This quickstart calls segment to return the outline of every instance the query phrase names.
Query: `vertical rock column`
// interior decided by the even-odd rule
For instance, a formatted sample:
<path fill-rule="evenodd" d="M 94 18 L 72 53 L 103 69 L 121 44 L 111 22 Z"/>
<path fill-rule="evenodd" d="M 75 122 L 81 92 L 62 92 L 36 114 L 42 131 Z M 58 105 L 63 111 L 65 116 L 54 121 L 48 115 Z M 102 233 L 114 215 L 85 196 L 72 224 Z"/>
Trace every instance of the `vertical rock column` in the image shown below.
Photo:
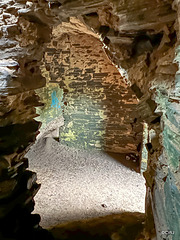
<path fill-rule="evenodd" d="M 37 116 L 35 107 L 40 106 L 39 98 L 33 90 L 45 86 L 45 79 L 41 76 L 41 72 L 39 66 L 43 55 L 45 44 L 50 40 L 51 26 L 54 22 L 52 17 L 49 13 L 48 3 L 44 1 L 33 3 L 29 1 L 15 0 L 0 1 L 0 33 L 1 37 L 0 42 L 0 239 L 42 239 L 50 239 L 49 235 L 39 227 L 40 216 L 31 214 L 34 208 L 34 202 L 33 198 L 41 186 L 36 182 L 37 178 L 35 173 L 27 169 L 28 167 L 28 160 L 24 156 L 30 146 L 34 143 L 41 124 L 33 119 Z"/>

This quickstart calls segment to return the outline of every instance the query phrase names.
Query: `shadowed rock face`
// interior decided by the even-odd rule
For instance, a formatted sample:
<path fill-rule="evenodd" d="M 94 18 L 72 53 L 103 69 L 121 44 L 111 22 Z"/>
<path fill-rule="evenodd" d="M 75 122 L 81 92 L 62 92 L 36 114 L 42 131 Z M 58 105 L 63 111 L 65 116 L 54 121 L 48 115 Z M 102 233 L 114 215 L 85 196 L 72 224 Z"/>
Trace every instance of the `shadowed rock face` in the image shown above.
<path fill-rule="evenodd" d="M 93 239 L 102 240 L 100 239 L 113 240 L 120 240 L 124 239 L 131 240 L 142 240 L 144 237 L 142 233 L 144 222 L 144 215 L 139 213 L 135 213 L 123 212 L 125 213 L 111 215 L 103 217 L 91 219 L 91 220 L 78 221 L 70 222 L 65 224 L 61 224 L 54 227 L 50 230 L 53 235 L 56 239 L 63 239 L 63 240 L 67 239 L 71 240 L 72 239 L 77 239 L 81 240 L 86 239 L 90 240 Z"/>
<path fill-rule="evenodd" d="M 0 172 L 1 188 L 0 199 L 1 203 L 0 210 L 1 219 L 16 219 L 16 207 L 25 208 L 29 214 L 32 210 L 31 202 L 38 188 L 35 179 L 34 174 L 26 171 L 27 165 L 24 156 L 28 148 L 35 140 L 40 124 L 33 119 L 37 116 L 34 107 L 39 106 L 39 99 L 33 90 L 45 86 L 45 79 L 41 75 L 40 66 L 46 44 L 50 41 L 51 30 L 54 25 L 69 21 L 69 16 L 78 16 L 82 22 L 99 35 L 105 46 L 104 50 L 111 61 L 115 64 L 126 80 L 132 87 L 139 98 L 138 108 L 142 119 L 149 124 L 149 145 L 148 168 L 145 174 L 147 185 L 147 222 L 151 227 L 151 204 L 156 226 L 157 239 L 161 239 L 161 231 L 174 231 L 171 239 L 178 239 L 180 232 L 180 227 L 179 201 L 180 197 L 179 172 L 179 161 L 180 157 L 179 140 L 180 113 L 179 104 L 180 94 L 179 73 L 179 1 L 144 0 L 134 1 L 104 1 L 100 0 L 94 1 L 49 1 L 41 0 L 37 1 L 7 0 L 0 2 L 0 21 L 1 29 L 0 34 L 1 38 L 0 43 L 0 81 L 0 126 L 2 130 L 0 134 Z M 14 228 L 10 223 L 9 237 L 16 235 L 22 221 L 19 220 Z M 19 218 L 24 216 L 26 211 L 20 211 Z M 14 140 L 18 134 L 18 141 Z"/>

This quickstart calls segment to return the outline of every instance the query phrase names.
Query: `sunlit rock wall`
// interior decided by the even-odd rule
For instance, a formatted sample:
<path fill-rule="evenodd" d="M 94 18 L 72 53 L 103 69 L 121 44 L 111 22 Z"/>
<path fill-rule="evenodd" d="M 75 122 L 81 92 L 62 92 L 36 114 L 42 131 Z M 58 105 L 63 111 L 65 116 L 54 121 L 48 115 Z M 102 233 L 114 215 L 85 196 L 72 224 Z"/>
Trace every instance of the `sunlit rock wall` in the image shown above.
<path fill-rule="evenodd" d="M 95 148 L 113 152 L 133 152 L 137 153 L 137 147 L 139 150 L 142 139 L 142 124 L 140 123 L 138 113 L 136 109 L 137 100 L 131 89 L 127 87 L 120 74 L 107 58 L 103 50 L 101 42 L 93 36 L 84 33 L 74 34 L 65 32 L 58 35 L 59 30 L 62 26 L 58 26 L 54 31 L 54 36 L 50 45 L 45 55 L 45 66 L 49 71 L 50 83 L 58 83 L 64 92 L 64 96 L 63 101 L 64 105 L 63 109 L 64 125 L 60 130 L 60 142 L 67 145 L 86 149 Z M 44 115 L 42 110 L 41 117 L 49 118 L 49 115 Z"/>

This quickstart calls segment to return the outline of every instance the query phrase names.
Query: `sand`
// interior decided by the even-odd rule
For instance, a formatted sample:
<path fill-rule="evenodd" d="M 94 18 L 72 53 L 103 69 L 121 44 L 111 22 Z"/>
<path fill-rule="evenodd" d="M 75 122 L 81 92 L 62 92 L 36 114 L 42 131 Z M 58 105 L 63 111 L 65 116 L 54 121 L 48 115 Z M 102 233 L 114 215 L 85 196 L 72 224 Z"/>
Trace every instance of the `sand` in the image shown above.
<path fill-rule="evenodd" d="M 42 216 L 41 225 L 42 226 L 47 228 L 67 221 L 71 221 L 108 215 L 109 214 L 117 214 L 123 212 L 144 212 L 145 198 L 145 181 L 143 176 L 125 166 L 108 154 L 101 151 L 94 151 L 80 150 L 62 145 L 51 137 L 47 138 L 41 137 L 32 147 L 26 156 L 29 158 L 29 169 L 38 173 L 38 180 L 42 185 L 40 190 L 34 199 L 36 203 L 34 213 L 38 213 Z"/>

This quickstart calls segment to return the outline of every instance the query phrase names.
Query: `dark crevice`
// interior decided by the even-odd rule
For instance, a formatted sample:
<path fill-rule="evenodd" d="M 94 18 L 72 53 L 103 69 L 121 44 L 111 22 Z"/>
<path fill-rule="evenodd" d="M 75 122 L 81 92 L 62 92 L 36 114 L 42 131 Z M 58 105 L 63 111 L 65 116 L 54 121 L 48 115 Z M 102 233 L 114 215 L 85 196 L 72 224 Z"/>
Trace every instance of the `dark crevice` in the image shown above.
<path fill-rule="evenodd" d="M 93 13 L 89 13 L 84 16 L 94 17 L 97 17 L 98 16 L 97 12 L 91 12 Z"/>
<path fill-rule="evenodd" d="M 161 42 L 163 36 L 163 32 L 153 35 L 149 35 L 151 43 L 153 47 L 154 48 L 159 46 Z"/>
<path fill-rule="evenodd" d="M 132 57 L 137 56 L 138 56 L 145 53 L 145 52 L 149 52 L 149 53 L 153 51 L 153 49 L 159 46 L 163 36 L 163 33 L 153 34 L 155 35 L 149 35 L 145 33 L 140 33 L 142 34 L 137 35 L 134 39 L 132 46 Z"/>
<path fill-rule="evenodd" d="M 145 143 L 146 148 L 148 151 L 149 152 L 151 153 L 149 154 L 153 154 L 154 152 L 153 147 L 151 143 L 147 143 L 146 145 Z"/>
<path fill-rule="evenodd" d="M 50 7 L 51 9 L 55 8 L 59 8 L 62 4 L 59 2 L 52 2 L 51 4 L 50 2 Z"/>
<path fill-rule="evenodd" d="M 149 99 L 146 100 L 146 102 L 149 106 L 152 111 L 153 113 L 157 107 L 157 105 L 154 100 L 153 100 L 149 98 Z"/>
<path fill-rule="evenodd" d="M 148 68 L 150 66 L 151 62 L 150 57 L 150 53 L 147 53 L 147 57 L 145 61 Z"/>
<path fill-rule="evenodd" d="M 109 26 L 103 25 L 101 27 L 100 25 L 99 32 L 101 34 L 106 35 L 109 31 L 110 30 Z"/>
<path fill-rule="evenodd" d="M 170 40 L 170 44 L 173 45 L 177 42 L 177 36 L 176 31 L 173 32 L 168 35 L 168 36 Z"/>
<path fill-rule="evenodd" d="M 137 147 L 137 151 L 140 152 L 141 150 L 141 145 L 143 144 L 139 143 Z"/>
<path fill-rule="evenodd" d="M 143 95 L 143 94 L 138 86 L 134 83 L 131 87 L 132 91 L 134 92 L 138 99 L 140 99 Z"/>
<path fill-rule="evenodd" d="M 152 124 L 159 123 L 160 123 L 161 117 L 162 116 L 160 116 L 156 118 L 152 121 L 151 122 Z"/>
<path fill-rule="evenodd" d="M 110 43 L 110 42 L 109 38 L 105 37 L 103 41 L 103 42 L 105 45 L 109 45 Z"/>

